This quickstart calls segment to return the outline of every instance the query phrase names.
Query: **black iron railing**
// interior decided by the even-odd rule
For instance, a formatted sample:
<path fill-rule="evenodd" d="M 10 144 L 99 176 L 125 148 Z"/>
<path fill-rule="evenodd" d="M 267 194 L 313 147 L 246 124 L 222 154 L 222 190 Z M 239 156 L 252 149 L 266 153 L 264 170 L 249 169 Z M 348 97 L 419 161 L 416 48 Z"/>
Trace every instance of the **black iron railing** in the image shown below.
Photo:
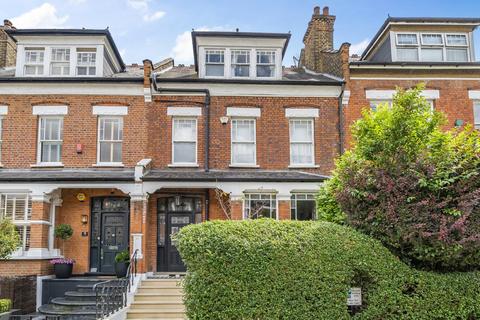
<path fill-rule="evenodd" d="M 137 275 L 137 259 L 138 249 L 131 255 L 130 264 L 127 270 L 127 275 L 123 278 L 115 279 L 102 282 L 95 284 L 93 288 L 96 296 L 96 318 L 101 319 L 106 317 L 127 306 L 127 302 L 128 294 L 131 290 Z"/>
<path fill-rule="evenodd" d="M 62 316 L 50 315 L 10 315 L 8 319 L 9 320 L 61 320 L 62 318 Z"/>

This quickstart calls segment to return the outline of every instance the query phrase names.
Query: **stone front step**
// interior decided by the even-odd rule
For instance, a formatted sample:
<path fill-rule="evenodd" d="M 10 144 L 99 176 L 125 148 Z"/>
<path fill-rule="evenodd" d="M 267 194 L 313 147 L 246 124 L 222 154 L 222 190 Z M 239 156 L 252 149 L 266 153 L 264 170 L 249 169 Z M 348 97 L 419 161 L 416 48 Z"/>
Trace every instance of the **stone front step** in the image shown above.
<path fill-rule="evenodd" d="M 159 287 L 145 287 L 142 285 L 138 290 L 137 292 L 141 294 L 146 293 L 148 293 L 160 295 L 182 295 L 183 291 L 182 288 L 178 287 L 168 287 L 161 286 L 163 287 L 157 286 Z"/>
<path fill-rule="evenodd" d="M 145 279 L 147 280 L 143 280 L 141 284 L 142 288 L 151 287 L 167 287 L 180 288 L 181 286 L 181 282 L 176 280 L 169 280 L 151 279 Z"/>
<path fill-rule="evenodd" d="M 155 309 L 159 309 L 163 310 L 170 309 L 177 309 L 175 310 L 181 309 L 184 311 L 185 307 L 184 309 L 183 301 L 179 300 L 180 301 L 164 301 L 159 300 L 155 301 L 136 301 L 130 305 L 130 310 Z"/>
<path fill-rule="evenodd" d="M 146 318 L 165 319 L 185 319 L 185 314 L 184 309 L 173 309 L 155 308 L 153 309 L 130 309 L 127 313 L 127 319 L 142 319 Z"/>
<path fill-rule="evenodd" d="M 175 294 L 166 294 L 146 293 L 137 293 L 134 298 L 134 302 L 151 301 L 170 301 L 168 302 L 177 301 L 182 301 L 183 297 L 183 293 Z"/>
<path fill-rule="evenodd" d="M 95 306 L 96 302 L 94 301 L 88 301 L 70 300 L 63 297 L 58 297 L 53 299 L 52 298 L 51 304 L 67 306 Z"/>

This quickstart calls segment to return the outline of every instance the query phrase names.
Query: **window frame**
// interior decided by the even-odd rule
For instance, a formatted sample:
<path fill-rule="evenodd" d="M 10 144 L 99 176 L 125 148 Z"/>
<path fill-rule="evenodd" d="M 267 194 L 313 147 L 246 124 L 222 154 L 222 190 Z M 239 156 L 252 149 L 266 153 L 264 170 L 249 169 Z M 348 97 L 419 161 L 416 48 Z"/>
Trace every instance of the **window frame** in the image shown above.
<path fill-rule="evenodd" d="M 316 162 L 315 161 L 315 119 L 313 118 L 290 118 L 289 121 L 289 139 L 290 163 L 290 167 L 310 167 L 315 166 Z M 310 123 L 312 135 L 311 140 L 311 142 L 299 141 L 292 142 L 292 122 L 296 122 L 294 121 L 309 121 Z M 311 143 L 312 158 L 310 163 L 293 163 L 293 159 L 292 146 L 294 144 L 308 144 L 306 143 Z"/>
<path fill-rule="evenodd" d="M 253 77 L 255 76 L 252 76 L 253 71 L 252 70 L 252 60 L 251 62 L 252 49 L 246 48 L 240 49 L 242 48 L 233 48 L 231 49 L 230 50 L 230 74 L 231 78 L 242 79 L 248 79 Z M 248 61 L 248 63 L 234 63 L 234 53 L 237 52 L 247 52 L 246 56 Z M 248 66 L 248 76 L 237 76 L 235 75 L 234 66 L 238 66 Z"/>
<path fill-rule="evenodd" d="M 257 167 L 257 142 L 256 125 L 257 123 L 256 118 L 248 117 L 232 117 L 230 123 L 230 143 L 231 153 L 230 166 L 235 167 Z M 253 142 L 244 142 L 234 141 L 233 131 L 234 127 L 234 121 L 253 121 Z M 234 144 L 253 144 L 254 152 L 254 163 L 251 164 L 247 163 L 238 163 L 234 162 Z"/>
<path fill-rule="evenodd" d="M 96 76 L 97 72 L 97 50 L 94 48 L 76 48 L 75 53 L 75 74 L 76 76 L 87 77 L 92 77 Z M 81 62 L 79 62 L 79 56 L 83 55 L 84 54 L 92 55 L 95 57 L 95 61 L 92 63 L 90 60 L 89 64 L 84 64 Z M 78 73 L 79 68 L 86 68 L 87 72 L 87 74 L 83 75 L 79 75 L 79 71 Z M 94 73 L 89 75 L 88 71 L 89 73 L 90 68 L 94 68 Z"/>
<path fill-rule="evenodd" d="M 445 33 L 445 46 L 450 47 L 461 47 L 468 48 L 469 46 L 469 38 L 467 33 Z M 449 44 L 448 41 L 448 36 L 461 36 L 465 37 L 466 43 L 467 44 Z"/>
<path fill-rule="evenodd" d="M 37 164 L 43 165 L 56 166 L 62 166 L 63 137 L 64 123 L 64 116 L 58 116 L 42 115 L 38 117 L 38 127 L 37 150 Z M 60 140 L 42 140 L 42 121 L 47 119 L 54 120 L 59 120 L 60 122 L 59 131 L 60 129 Z M 59 142 L 60 146 L 60 150 L 59 161 L 54 162 L 50 161 L 42 161 L 43 143 L 46 142 Z"/>
<path fill-rule="evenodd" d="M 50 50 L 49 72 L 49 75 L 53 77 L 62 77 L 69 76 L 71 75 L 72 65 L 72 49 L 71 47 L 53 46 L 49 48 Z M 53 50 L 65 50 L 65 56 L 66 60 L 58 61 L 53 58 L 54 56 Z M 67 66 L 61 66 L 61 71 L 68 70 L 68 73 L 64 74 L 63 73 L 59 74 L 53 74 L 53 70 L 54 64 L 68 64 L 68 68 Z M 67 57 L 67 51 L 68 53 L 68 60 Z"/>
<path fill-rule="evenodd" d="M 19 249 L 23 252 L 28 251 L 30 247 L 31 236 L 32 214 L 32 198 L 29 193 L 19 192 L 6 192 L 4 193 L 0 193 L 0 221 L 4 219 L 10 219 L 15 226 L 17 230 L 21 228 L 24 230 L 20 233 L 21 238 L 21 245 Z M 25 196 L 25 209 L 23 213 L 23 219 L 17 219 L 17 214 L 14 209 L 12 212 L 11 218 L 6 218 L 8 196 L 14 196 L 15 199 L 21 198 L 21 196 Z M 14 208 L 16 208 L 17 200 L 15 200 Z"/>
<path fill-rule="evenodd" d="M 251 205 L 250 201 L 260 200 L 264 200 L 260 197 L 268 195 L 269 197 L 268 201 L 270 202 L 269 209 L 269 217 L 267 218 L 272 218 L 272 212 L 274 209 L 275 215 L 275 220 L 279 220 L 278 204 L 278 200 L 277 193 L 275 192 L 250 191 L 248 192 L 244 192 L 243 203 L 243 220 L 252 219 L 252 218 L 247 215 L 247 206 L 250 210 L 251 209 Z M 253 195 L 257 195 L 261 198 L 259 199 L 251 199 L 252 194 Z M 272 201 L 274 201 L 275 205 L 276 206 L 272 206 Z M 258 219 L 258 216 L 257 218 L 253 218 L 254 219 Z M 247 205 L 248 202 L 248 207 Z"/>
<path fill-rule="evenodd" d="M 317 216 L 316 203 L 317 205 L 315 194 L 313 191 L 312 193 L 306 192 L 293 192 L 292 191 L 290 200 L 291 216 L 290 215 L 291 220 L 297 220 L 298 222 L 298 206 L 297 202 L 300 201 L 313 201 L 315 204 L 315 211 L 313 217 L 311 221 L 315 221 L 319 218 Z M 299 195 L 305 196 L 305 199 L 298 199 Z M 310 200 L 309 197 L 313 197 Z M 295 210 L 295 214 L 293 213 Z"/>
<path fill-rule="evenodd" d="M 182 116 L 173 116 L 171 124 L 172 124 L 171 133 L 171 166 L 177 166 L 194 167 L 198 166 L 198 120 L 196 117 Z M 195 143 L 195 161 L 190 163 L 191 162 L 175 162 L 175 142 L 180 142 Z M 195 125 L 195 141 L 191 140 L 175 140 L 175 121 L 185 120 L 194 121 Z"/>
<path fill-rule="evenodd" d="M 396 35 L 396 44 L 397 46 L 406 47 L 418 47 L 419 45 L 418 33 L 414 32 L 397 32 Z M 414 44 L 400 44 L 399 41 L 399 35 L 415 35 L 416 41 L 416 43 Z"/>
<path fill-rule="evenodd" d="M 473 125 L 476 130 L 480 130 L 480 100 L 474 100 L 473 103 Z M 475 122 L 476 110 L 478 110 L 479 116 L 478 114 L 479 119 L 479 123 Z"/>
<path fill-rule="evenodd" d="M 274 49 L 255 49 L 255 78 L 260 79 L 271 79 L 276 77 L 277 67 L 277 51 Z M 259 53 L 262 52 L 268 52 L 273 53 L 273 63 L 259 63 L 258 61 Z M 272 76 L 258 76 L 258 68 L 259 64 L 261 66 L 273 66 L 273 72 Z"/>
<path fill-rule="evenodd" d="M 123 116 L 103 115 L 99 115 L 97 121 L 97 165 L 104 166 L 123 166 L 123 146 L 124 140 L 123 136 L 124 136 L 123 132 L 124 122 Z M 120 140 L 101 140 L 100 131 L 102 120 L 106 119 L 117 119 L 120 121 L 121 129 L 122 136 Z M 117 143 L 121 143 L 121 162 L 108 161 L 110 162 L 101 162 L 101 142 Z M 113 154 L 112 148 L 110 151 L 111 155 L 110 160 L 112 160 Z"/>
<path fill-rule="evenodd" d="M 445 46 L 445 35 L 444 33 L 432 32 L 421 32 L 420 34 L 419 32 L 420 40 L 420 44 L 421 46 L 432 47 L 441 47 Z M 433 35 L 439 35 L 442 40 L 442 43 L 440 44 L 430 44 L 424 43 L 423 36 L 426 35 L 424 36 Z"/>
<path fill-rule="evenodd" d="M 227 50 L 223 48 L 205 48 L 204 51 L 204 77 L 207 78 L 225 78 L 227 73 L 226 68 L 227 64 L 225 58 L 227 54 Z M 223 53 L 223 63 L 208 62 L 207 59 L 209 50 L 210 51 L 219 51 Z M 215 76 L 207 75 L 207 66 L 209 65 L 223 65 L 223 76 Z"/>
<path fill-rule="evenodd" d="M 24 51 L 23 58 L 23 73 L 25 76 L 32 77 L 37 77 L 42 76 L 45 74 L 45 70 L 46 54 L 47 48 L 43 47 L 27 47 L 22 51 Z M 34 63 L 28 62 L 27 61 L 27 53 L 28 53 L 31 52 L 43 53 L 43 58 L 42 56 L 43 61 Z M 36 74 L 27 74 L 26 70 L 27 68 L 28 67 L 35 67 L 36 72 L 34 73 Z M 43 68 L 41 73 L 37 72 L 39 67 Z"/>

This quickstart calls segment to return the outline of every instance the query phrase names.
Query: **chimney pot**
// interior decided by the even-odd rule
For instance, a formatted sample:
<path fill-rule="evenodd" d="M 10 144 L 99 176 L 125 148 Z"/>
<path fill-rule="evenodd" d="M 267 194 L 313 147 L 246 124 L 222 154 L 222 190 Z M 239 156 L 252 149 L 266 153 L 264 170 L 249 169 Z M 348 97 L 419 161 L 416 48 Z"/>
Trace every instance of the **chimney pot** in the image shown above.
<path fill-rule="evenodd" d="M 324 16 L 328 16 L 329 14 L 329 7 L 327 6 L 326 5 L 323 9 L 323 14 Z"/>
<path fill-rule="evenodd" d="M 321 7 L 318 6 L 314 7 L 314 15 L 320 15 L 320 8 Z"/>
<path fill-rule="evenodd" d="M 13 25 L 11 21 L 7 19 L 4 19 L 4 27 L 7 29 L 9 29 L 13 27 Z"/>

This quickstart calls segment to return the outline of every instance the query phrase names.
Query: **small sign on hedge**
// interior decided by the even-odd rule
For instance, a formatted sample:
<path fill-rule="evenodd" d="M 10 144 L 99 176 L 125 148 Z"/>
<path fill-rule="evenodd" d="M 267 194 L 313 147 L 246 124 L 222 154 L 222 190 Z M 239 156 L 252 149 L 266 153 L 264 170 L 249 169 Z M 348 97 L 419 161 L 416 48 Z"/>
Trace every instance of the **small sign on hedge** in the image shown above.
<path fill-rule="evenodd" d="M 348 293 L 347 302 L 347 306 L 361 306 L 362 304 L 362 295 L 361 288 L 350 288 Z"/>

